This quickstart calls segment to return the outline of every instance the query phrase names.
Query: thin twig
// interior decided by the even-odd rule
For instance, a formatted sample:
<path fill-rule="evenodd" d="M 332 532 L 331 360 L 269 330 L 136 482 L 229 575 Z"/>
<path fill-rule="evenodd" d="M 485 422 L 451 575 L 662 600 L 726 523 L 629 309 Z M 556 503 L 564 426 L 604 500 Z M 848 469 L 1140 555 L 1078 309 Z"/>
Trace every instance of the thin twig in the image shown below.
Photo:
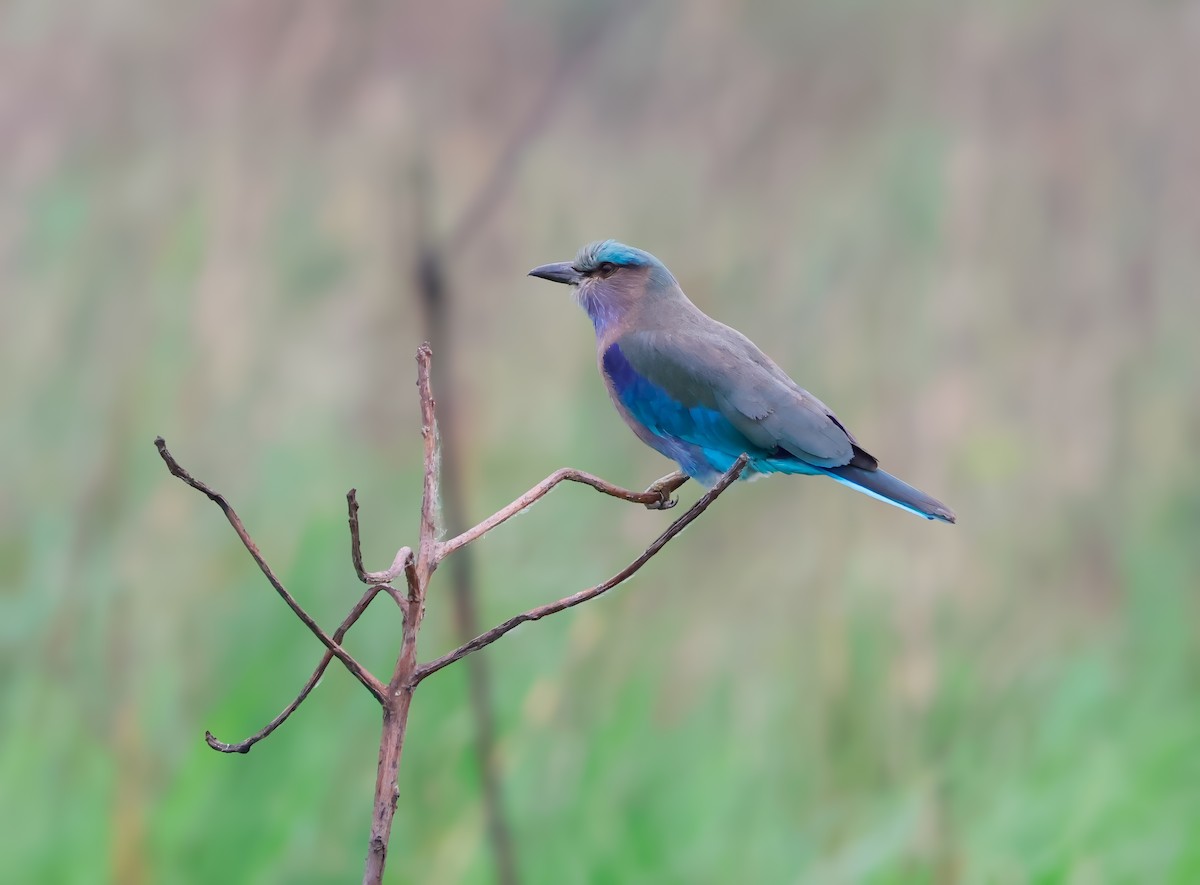
<path fill-rule="evenodd" d="M 309 679 L 294 700 L 262 729 L 248 738 L 238 743 L 227 743 L 219 741 L 210 731 L 206 731 L 205 738 L 209 746 L 215 750 L 225 753 L 247 753 L 257 743 L 267 737 L 290 717 L 306 699 L 319 682 L 333 657 L 330 651 L 326 650 L 322 658 Z M 372 584 L 333 634 L 333 639 L 340 643 L 348 631 L 364 612 L 377 595 L 382 591 L 386 591 L 395 596 L 397 592 L 387 584 Z"/>
<path fill-rule="evenodd" d="M 430 376 L 431 350 L 427 342 L 418 348 L 417 358 L 418 370 L 417 383 L 421 405 L 422 419 L 422 434 L 424 445 L 424 478 L 421 511 L 420 540 L 417 557 L 417 573 L 422 590 L 427 587 L 428 581 L 438 563 L 437 549 L 438 487 L 438 442 L 437 438 L 436 405 L 432 392 Z"/>
<path fill-rule="evenodd" d="M 176 460 L 168 450 L 164 438 L 156 437 L 155 444 L 170 473 L 206 496 L 220 507 L 232 527 L 264 575 L 291 610 L 334 656 L 338 658 L 343 664 L 376 699 L 382 702 L 385 689 L 384 685 L 368 671 L 336 641 L 330 637 L 298 603 L 285 587 L 267 563 L 237 514 L 224 497 L 202 482 L 192 477 Z"/>
<path fill-rule="evenodd" d="M 390 568 L 383 572 L 368 572 L 364 569 L 362 556 L 358 514 L 359 507 L 356 496 L 356 489 L 352 489 L 347 493 L 348 517 L 352 549 L 352 561 L 357 577 L 365 584 L 388 584 L 405 571 L 413 557 L 412 548 L 404 547 L 399 549 Z"/>
<path fill-rule="evenodd" d="M 530 610 L 513 617 L 445 655 L 418 667 L 413 677 L 413 687 L 431 674 L 493 643 L 522 623 L 538 620 L 590 600 L 617 586 L 635 573 L 673 538 L 704 511 L 742 472 L 748 460 L 743 453 L 716 483 L 685 513 L 677 519 L 635 560 L 615 575 L 602 583 L 559 600 Z"/>
<path fill-rule="evenodd" d="M 514 501 L 474 527 L 439 545 L 439 559 L 444 558 L 464 546 L 476 540 L 524 510 L 551 491 L 555 486 L 565 481 L 574 482 L 590 486 L 601 493 L 633 503 L 638 503 L 649 506 L 661 505 L 670 501 L 669 494 L 658 490 L 634 491 L 617 486 L 591 474 L 571 468 L 560 468 Z"/>

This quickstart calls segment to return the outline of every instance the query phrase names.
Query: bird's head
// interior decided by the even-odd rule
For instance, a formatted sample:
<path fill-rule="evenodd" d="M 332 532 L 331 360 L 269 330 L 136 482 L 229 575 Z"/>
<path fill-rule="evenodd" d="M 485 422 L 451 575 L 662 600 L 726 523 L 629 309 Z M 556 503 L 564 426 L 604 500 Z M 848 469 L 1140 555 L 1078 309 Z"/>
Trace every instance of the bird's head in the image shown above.
<path fill-rule="evenodd" d="M 532 269 L 528 275 L 574 286 L 577 299 L 592 319 L 598 332 L 609 323 L 619 318 L 629 309 L 652 297 L 668 291 L 678 291 L 677 283 L 664 264 L 648 252 L 611 240 L 592 242 L 580 249 L 573 261 L 548 264 Z"/>

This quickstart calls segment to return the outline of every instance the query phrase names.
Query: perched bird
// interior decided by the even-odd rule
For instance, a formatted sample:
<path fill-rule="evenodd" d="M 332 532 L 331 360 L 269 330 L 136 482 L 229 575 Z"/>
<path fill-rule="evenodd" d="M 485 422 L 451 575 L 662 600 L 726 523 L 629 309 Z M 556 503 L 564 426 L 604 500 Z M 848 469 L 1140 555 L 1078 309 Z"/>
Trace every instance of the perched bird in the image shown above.
<path fill-rule="evenodd" d="M 883 471 L 830 409 L 800 386 L 741 333 L 707 316 L 688 299 L 667 267 L 650 253 L 609 239 L 584 246 L 572 262 L 551 263 L 532 269 L 529 275 L 569 285 L 595 327 L 599 369 L 616 408 L 640 440 L 679 464 L 683 474 L 668 489 L 675 489 L 689 476 L 706 485 L 713 483 L 745 452 L 750 458 L 742 477 L 773 473 L 822 475 L 920 516 L 954 523 L 955 513 L 939 501 Z"/>

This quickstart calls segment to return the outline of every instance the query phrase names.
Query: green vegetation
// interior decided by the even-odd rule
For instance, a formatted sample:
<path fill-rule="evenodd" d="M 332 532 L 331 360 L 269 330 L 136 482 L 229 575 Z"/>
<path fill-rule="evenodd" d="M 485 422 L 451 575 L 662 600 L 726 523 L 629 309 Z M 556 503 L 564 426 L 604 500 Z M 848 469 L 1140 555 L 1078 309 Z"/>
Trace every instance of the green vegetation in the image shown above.
<path fill-rule="evenodd" d="M 1200 48 L 1183 5 L 974 4 L 865 2 L 808 7 L 681 4 L 640 13 L 575 73 L 477 239 L 452 261 L 458 357 L 456 384 L 472 514 L 482 517 L 566 463 L 633 487 L 667 471 L 613 416 L 593 367 L 590 328 L 574 304 L 522 274 L 603 235 L 642 245 L 666 261 L 701 307 L 734 323 L 840 414 L 886 466 L 955 507 L 959 526 L 931 525 L 817 479 L 737 486 L 629 584 L 599 602 L 519 630 L 491 648 L 505 795 L 528 883 L 659 882 L 1194 882 L 1200 880 L 1200 584 L 1199 201 L 1194 160 L 1200 131 L 1187 84 Z M 210 505 L 166 475 L 151 442 L 161 432 L 185 466 L 229 496 L 289 588 L 325 625 L 335 625 L 359 594 L 349 562 L 343 493 L 359 487 L 368 568 L 383 568 L 416 531 L 420 455 L 412 355 L 422 333 L 410 286 L 413 163 L 430 160 L 439 224 L 454 219 L 532 104 L 586 8 L 468 3 L 469 25 L 412 4 L 340 19 L 318 2 L 219 13 L 206 3 L 14 4 L 0 14 L 1 109 L 24 108 L 4 132 L 0 211 L 0 553 L 0 854 L 11 882 L 350 882 L 362 872 L 378 738 L 377 707 L 336 667 L 292 721 L 246 757 L 213 754 L 202 733 L 240 740 L 285 705 L 320 656 Z M 452 667 L 420 689 L 404 754 L 389 882 L 490 882 L 463 673 Z M 599 581 L 629 560 L 672 518 L 569 487 L 477 546 L 486 622 Z M 347 642 L 377 672 L 389 669 L 400 617 L 383 600 Z M 450 609 L 435 578 L 423 648 L 428 658 L 452 645 Z"/>

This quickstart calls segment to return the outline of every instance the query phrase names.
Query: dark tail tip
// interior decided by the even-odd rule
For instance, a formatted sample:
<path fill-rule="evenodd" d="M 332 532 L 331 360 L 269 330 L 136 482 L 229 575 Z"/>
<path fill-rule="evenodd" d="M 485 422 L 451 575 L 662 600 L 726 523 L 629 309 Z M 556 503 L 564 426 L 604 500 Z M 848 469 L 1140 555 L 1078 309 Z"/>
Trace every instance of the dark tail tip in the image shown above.
<path fill-rule="evenodd" d="M 949 508 L 944 505 L 940 505 L 935 509 L 931 509 L 929 516 L 930 519 L 937 519 L 952 524 L 956 524 L 957 520 L 956 514 Z"/>

